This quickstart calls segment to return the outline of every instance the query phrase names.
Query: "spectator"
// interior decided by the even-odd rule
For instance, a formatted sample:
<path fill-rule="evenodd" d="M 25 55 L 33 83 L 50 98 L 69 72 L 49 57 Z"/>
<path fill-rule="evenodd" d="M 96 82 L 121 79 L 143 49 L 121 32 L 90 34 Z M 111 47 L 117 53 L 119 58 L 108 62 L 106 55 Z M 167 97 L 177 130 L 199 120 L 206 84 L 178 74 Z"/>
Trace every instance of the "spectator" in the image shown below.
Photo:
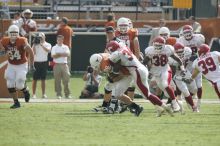
<path fill-rule="evenodd" d="M 68 25 L 68 18 L 64 17 L 61 19 L 61 21 L 58 27 L 57 35 L 61 35 L 65 37 L 64 38 L 63 44 L 67 45 L 69 48 L 70 49 L 72 49 L 72 37 L 74 33 L 71 27 L 69 26 Z M 71 58 L 69 54 L 68 59 L 68 65 L 70 69 L 71 66 Z"/>
<path fill-rule="evenodd" d="M 14 20 L 12 20 L 12 24 L 13 24 L 17 26 L 18 26 L 20 32 L 21 30 L 21 28 L 23 24 L 23 20 L 21 16 L 21 13 L 20 12 L 16 12 L 15 14 L 14 12 Z"/>
<path fill-rule="evenodd" d="M 47 56 L 48 58 L 48 53 L 51 49 L 51 44 L 45 41 L 45 34 L 43 33 L 39 33 L 39 36 L 35 37 L 34 40 L 32 48 L 33 48 L 34 54 L 34 65 L 36 69 L 37 70 L 33 73 L 32 90 L 33 94 L 33 98 L 36 98 L 36 92 L 37 80 L 41 80 L 42 98 L 47 98 L 46 94 L 45 93 L 45 81 L 47 73 L 48 65 Z"/>
<path fill-rule="evenodd" d="M 107 16 L 107 21 L 105 25 L 105 27 L 112 26 L 114 29 L 115 27 L 115 17 L 114 13 L 109 13 Z"/>
<path fill-rule="evenodd" d="M 194 33 L 196 33 L 200 34 L 201 32 L 201 28 L 202 30 L 201 24 L 198 22 L 196 20 L 194 16 L 190 16 L 189 18 L 189 22 L 192 27 L 193 27 Z"/>
<path fill-rule="evenodd" d="M 85 87 L 81 93 L 80 99 L 81 98 L 90 98 L 95 99 L 103 97 L 98 93 L 98 89 L 102 79 L 102 76 L 100 76 L 98 71 L 94 70 L 93 69 L 93 68 L 89 66 L 88 65 L 87 70 L 83 76 L 83 79 L 86 83 Z"/>
<path fill-rule="evenodd" d="M 37 31 L 37 26 L 36 22 L 32 19 L 31 19 L 33 15 L 33 12 L 29 9 L 25 9 L 27 10 L 24 10 L 22 14 L 23 18 L 23 23 L 21 31 L 21 35 L 27 38 L 29 37 L 29 33 L 35 31 Z"/>
<path fill-rule="evenodd" d="M 152 46 L 153 39 L 158 36 L 159 36 L 159 29 L 164 26 L 166 25 L 165 20 L 164 19 L 160 19 L 158 23 L 159 25 L 159 27 L 156 27 L 152 29 L 152 33 L 149 41 L 149 46 Z"/>
<path fill-rule="evenodd" d="M 64 36 L 60 35 L 58 35 L 57 38 L 57 44 L 53 47 L 52 48 L 51 54 L 53 59 L 55 63 L 53 70 L 54 71 L 55 85 L 55 91 L 58 99 L 60 99 L 62 98 L 61 87 L 61 80 L 63 83 L 64 89 L 64 93 L 66 98 L 71 98 L 70 93 L 69 87 L 70 73 L 69 68 L 67 64 L 67 59 L 70 54 L 70 50 L 68 46 L 63 44 L 64 40 Z"/>

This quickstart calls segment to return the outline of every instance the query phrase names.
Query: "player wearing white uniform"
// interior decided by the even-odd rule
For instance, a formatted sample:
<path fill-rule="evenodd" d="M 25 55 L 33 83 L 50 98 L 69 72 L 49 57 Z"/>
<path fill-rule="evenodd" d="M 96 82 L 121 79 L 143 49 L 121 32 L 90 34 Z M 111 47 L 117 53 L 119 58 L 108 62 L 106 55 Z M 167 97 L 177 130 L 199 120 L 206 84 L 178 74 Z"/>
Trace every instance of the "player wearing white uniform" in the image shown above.
<path fill-rule="evenodd" d="M 185 82 L 184 83 L 185 76 L 191 76 L 191 74 L 186 68 L 186 71 L 184 73 L 180 70 L 178 62 L 177 62 L 173 59 L 169 57 L 169 62 L 170 66 L 171 66 L 175 67 L 175 75 L 173 79 L 178 89 L 179 90 L 181 91 L 180 96 L 181 94 L 182 93 L 185 98 L 186 102 L 190 105 L 193 111 L 197 111 L 197 109 L 193 102 L 192 97 L 191 95 L 196 94 L 197 90 L 196 84 L 195 81 L 194 81 L 189 84 Z M 185 68 L 188 64 L 187 63 L 192 54 L 192 52 L 190 48 L 188 47 L 184 47 L 184 45 L 180 43 L 176 43 L 174 46 L 175 51 L 176 53 L 179 57 L 185 66 Z"/>
<path fill-rule="evenodd" d="M 145 64 L 148 64 L 148 66 L 150 69 L 150 71 L 154 78 L 159 88 L 163 91 L 167 93 L 172 100 L 172 103 L 173 109 L 175 112 L 180 110 L 180 108 L 176 100 L 173 89 L 171 88 L 170 83 L 172 79 L 172 72 L 168 63 L 168 57 L 171 57 L 178 62 L 182 72 L 183 70 L 184 72 L 184 67 L 179 57 L 175 54 L 174 49 L 171 45 L 165 45 L 165 40 L 163 37 L 159 36 L 153 40 L 153 46 L 147 47 L 145 50 Z"/>
<path fill-rule="evenodd" d="M 188 63 L 191 64 L 187 66 L 187 68 L 192 74 L 192 66 L 193 62 L 197 57 L 197 49 L 201 44 L 205 43 L 205 39 L 203 35 L 201 34 L 193 34 L 193 28 L 189 25 L 184 25 L 182 31 L 183 35 L 179 38 L 177 42 L 179 42 L 183 44 L 185 46 L 190 47 L 192 51 L 192 55 Z M 201 99 L 202 95 L 202 74 L 199 74 L 196 79 L 195 79 L 198 90 L 197 93 L 198 98 Z"/>
<path fill-rule="evenodd" d="M 220 98 L 220 65 L 219 67 L 220 61 L 220 52 L 214 51 L 215 52 L 210 52 L 210 49 L 208 45 L 204 44 L 202 44 L 198 49 L 199 58 L 196 59 L 193 64 L 193 71 L 191 79 L 195 79 L 198 74 L 201 73 L 203 74 L 205 78 L 211 82 L 219 98 Z M 197 106 L 200 107 L 201 101 L 199 101 Z"/>
<path fill-rule="evenodd" d="M 123 68 L 122 67 L 119 74 L 116 74 L 112 73 L 112 69 L 110 63 L 110 61 L 108 57 L 111 56 L 107 53 L 101 53 L 99 54 L 93 54 L 90 58 L 90 63 L 93 68 L 107 74 L 107 78 L 108 82 L 105 86 L 105 90 L 104 99 L 102 107 L 107 109 L 108 110 L 103 112 L 106 113 L 114 113 L 115 107 L 115 105 L 118 103 L 112 100 L 111 102 L 112 103 L 114 102 L 115 103 L 113 107 L 110 103 L 110 107 L 109 108 L 107 104 L 110 102 L 111 97 L 111 93 L 114 88 L 114 94 L 115 98 L 120 100 L 123 101 L 136 116 L 140 116 L 138 115 L 143 111 L 143 107 L 142 107 L 138 105 L 134 102 L 132 100 L 130 97 L 124 94 L 128 87 L 129 87 L 130 83 L 132 80 L 132 78 L 127 69 Z M 120 111 L 118 112 L 123 112 L 121 111 Z"/>
<path fill-rule="evenodd" d="M 111 52 L 112 52 L 109 58 L 112 64 L 113 68 L 113 72 L 117 73 L 121 67 L 125 67 L 128 70 L 135 82 L 135 84 L 140 91 L 143 95 L 146 98 L 156 107 L 158 112 L 158 116 L 161 116 L 161 111 L 162 111 L 166 110 L 172 117 L 172 113 L 169 107 L 163 103 L 162 102 L 158 97 L 154 95 L 149 92 L 148 79 L 148 71 L 146 67 L 139 61 L 138 60 L 133 53 L 131 53 L 129 49 L 128 49 L 124 46 L 120 46 L 120 44 L 114 41 L 112 41 L 107 45 L 107 49 Z"/>

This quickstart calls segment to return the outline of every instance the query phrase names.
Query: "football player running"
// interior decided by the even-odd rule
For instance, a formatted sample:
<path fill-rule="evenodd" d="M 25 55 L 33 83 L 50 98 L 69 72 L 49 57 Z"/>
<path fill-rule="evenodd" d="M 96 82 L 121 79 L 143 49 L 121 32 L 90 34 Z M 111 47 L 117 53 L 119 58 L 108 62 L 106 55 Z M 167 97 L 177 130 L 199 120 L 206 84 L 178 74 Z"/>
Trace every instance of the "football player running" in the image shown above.
<path fill-rule="evenodd" d="M 119 74 L 114 74 L 114 73 L 111 66 L 109 58 L 110 54 L 106 53 L 101 53 L 99 54 L 93 54 L 90 58 L 90 63 L 93 68 L 107 74 L 107 78 L 108 82 L 105 86 L 105 90 L 104 99 L 102 107 L 104 107 L 109 108 L 110 112 L 114 113 L 115 109 L 114 108 L 116 107 L 108 107 L 108 105 L 111 99 L 112 93 L 111 95 L 113 88 L 115 93 L 114 94 L 116 98 L 117 99 L 125 103 L 136 116 L 140 116 L 138 115 L 143 111 L 143 107 L 142 107 L 138 105 L 134 102 L 132 100 L 130 97 L 124 94 L 128 87 L 129 87 L 129 83 L 132 81 L 132 77 L 131 76 L 126 68 L 121 68 L 119 72 Z"/>
<path fill-rule="evenodd" d="M 192 65 L 194 60 L 198 57 L 197 52 L 198 47 L 202 44 L 205 43 L 205 39 L 203 35 L 201 34 L 195 34 L 194 35 L 192 26 L 188 25 L 184 25 L 182 29 L 182 36 L 176 41 L 181 43 L 185 46 L 191 48 L 192 52 L 192 56 L 191 56 L 189 61 L 188 64 L 187 68 L 192 74 Z M 198 102 L 201 102 L 202 94 L 202 74 L 200 73 L 195 80 L 198 90 L 197 89 Z"/>
<path fill-rule="evenodd" d="M 5 50 L 6 53 L 8 57 L 8 65 L 6 70 L 5 71 L 5 78 L 7 83 L 7 87 L 10 95 L 13 99 L 14 103 L 10 108 L 14 109 L 20 107 L 20 103 L 17 96 L 16 90 L 20 90 L 24 93 L 25 101 L 29 103 L 30 96 L 29 92 L 26 85 L 25 86 L 26 75 L 28 71 L 28 65 L 27 60 L 28 62 L 27 54 L 25 53 L 28 53 L 30 57 L 30 64 L 31 70 L 34 70 L 34 66 L 33 63 L 34 59 L 34 55 L 33 51 L 28 43 L 26 38 L 22 37 L 19 37 L 19 28 L 15 25 L 11 25 L 8 29 L 8 37 L 3 37 L 3 38 L 0 43 L 0 50 Z"/>
<path fill-rule="evenodd" d="M 177 87 L 180 92 L 178 103 L 182 102 L 181 101 L 181 93 L 182 93 L 186 101 L 190 106 L 192 110 L 196 112 L 197 110 L 197 108 L 194 103 L 191 95 L 192 95 L 196 94 L 197 90 L 196 84 L 195 81 L 188 83 L 184 82 L 186 76 L 191 76 L 191 73 L 186 69 L 185 73 L 180 70 L 178 62 L 171 58 L 169 58 L 169 64 L 175 68 L 175 75 L 173 78 L 174 81 Z M 175 52 L 179 57 L 183 63 L 185 67 L 189 64 L 187 63 L 192 54 L 192 52 L 190 48 L 188 47 L 184 47 L 184 45 L 180 43 L 176 43 L 174 46 Z M 184 113 L 183 108 L 184 107 L 180 105 L 181 109 L 182 107 L 181 112 Z"/>
<path fill-rule="evenodd" d="M 112 41 L 107 44 L 107 50 L 108 48 L 109 52 L 112 52 L 109 58 L 111 63 L 111 65 L 113 68 L 113 73 L 118 74 L 121 68 L 124 67 L 128 70 L 131 75 L 132 79 L 133 79 L 136 86 L 145 98 L 149 100 L 156 108 L 158 112 L 158 116 L 162 116 L 161 115 L 163 111 L 167 111 L 172 117 L 173 115 L 173 114 L 170 108 L 165 104 L 156 96 L 152 94 L 149 92 L 148 79 L 148 71 L 147 69 L 135 56 L 126 46 L 123 46 L 118 43 L 114 41 Z"/>
<path fill-rule="evenodd" d="M 147 47 L 145 50 L 145 59 L 144 64 L 148 65 L 148 67 L 153 77 L 156 82 L 158 87 L 164 92 L 168 94 L 172 101 L 171 103 L 173 108 L 174 112 L 176 112 L 180 110 L 180 107 L 177 102 L 174 92 L 173 88 L 170 85 L 170 83 L 172 79 L 172 72 L 170 67 L 168 63 L 168 58 L 171 57 L 178 62 L 181 72 L 183 72 L 186 70 L 185 69 L 181 60 L 175 52 L 173 47 L 170 45 L 165 45 L 165 40 L 163 37 L 159 36 L 153 40 L 153 46 Z"/>
<path fill-rule="evenodd" d="M 193 71 L 192 76 L 190 79 L 190 81 L 196 79 L 197 75 L 199 75 L 199 73 L 202 73 L 205 78 L 212 83 L 213 86 L 219 98 L 220 98 L 220 65 L 219 67 L 220 61 L 220 52 L 215 51 L 211 52 L 210 53 L 210 48 L 208 45 L 204 44 L 202 44 L 198 49 L 198 53 L 199 57 L 193 62 Z M 198 108 L 200 108 L 201 101 L 200 103 L 199 101 Z"/>

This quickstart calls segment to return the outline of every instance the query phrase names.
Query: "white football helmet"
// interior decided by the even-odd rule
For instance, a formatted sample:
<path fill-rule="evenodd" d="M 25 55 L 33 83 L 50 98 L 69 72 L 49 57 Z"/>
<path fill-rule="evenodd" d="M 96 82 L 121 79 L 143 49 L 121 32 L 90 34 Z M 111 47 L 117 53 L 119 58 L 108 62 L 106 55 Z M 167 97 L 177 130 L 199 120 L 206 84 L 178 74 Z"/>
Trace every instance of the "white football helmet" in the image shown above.
<path fill-rule="evenodd" d="M 129 29 L 129 22 L 127 18 L 123 17 L 122 17 L 118 19 L 117 24 L 117 29 L 123 34 L 127 33 L 127 32 Z"/>
<path fill-rule="evenodd" d="M 159 35 L 165 39 L 166 41 L 170 36 L 170 32 L 169 28 L 165 27 L 161 27 L 159 30 Z"/>
<path fill-rule="evenodd" d="M 18 36 L 19 38 L 19 29 L 17 25 L 11 25 L 8 29 L 8 36 L 12 39 L 17 39 Z"/>
<path fill-rule="evenodd" d="M 102 59 L 102 56 L 99 54 L 93 54 L 90 58 L 90 64 L 93 69 L 98 70 L 99 70 Z"/>

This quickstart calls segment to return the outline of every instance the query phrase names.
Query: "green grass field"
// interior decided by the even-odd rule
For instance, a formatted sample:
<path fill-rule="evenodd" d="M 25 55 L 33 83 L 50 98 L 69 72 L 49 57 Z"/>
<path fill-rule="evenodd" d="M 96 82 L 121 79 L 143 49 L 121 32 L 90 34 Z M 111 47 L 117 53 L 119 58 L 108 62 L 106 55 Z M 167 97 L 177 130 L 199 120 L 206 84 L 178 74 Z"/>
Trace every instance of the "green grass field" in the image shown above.
<path fill-rule="evenodd" d="M 140 116 L 136 117 L 128 112 L 121 114 L 108 115 L 100 113 L 95 113 L 90 110 L 101 103 L 22 103 L 22 108 L 14 110 L 9 109 L 10 103 L 0 103 L 0 146 L 55 146 L 53 145 L 62 146 L 89 145 L 90 146 L 118 146 L 116 145 L 143 146 L 220 146 L 220 105 L 203 103 L 201 113 L 193 113 L 186 107 L 186 115 L 175 114 L 175 118 L 168 115 L 164 115 L 159 118 L 155 116 L 156 114 L 153 106 L 149 103 L 140 103 L 144 106 L 144 110 Z M 81 78 L 83 76 L 78 74 L 71 77 L 71 86 L 72 94 L 77 99 L 84 84 Z M 204 79 L 204 99 L 218 99 L 210 85 L 209 84 Z M 47 84 L 47 95 L 50 97 L 55 97 L 53 79 L 50 75 Z M 31 83 L 29 78 L 28 82 L 29 88 Z M 38 95 L 41 95 L 38 86 Z"/>
<path fill-rule="evenodd" d="M 80 94 L 80 93 L 83 88 L 85 84 L 83 80 L 82 79 L 83 74 L 73 74 L 71 75 L 70 84 L 70 89 L 74 98 L 78 98 Z M 49 98 L 55 98 L 56 96 L 54 89 L 54 81 L 53 74 L 49 73 L 46 82 L 46 94 L 47 94 Z M 208 82 L 208 81 L 204 79 L 203 82 L 204 89 L 203 96 L 204 99 L 216 99 L 218 98 L 214 91 L 214 90 Z M 105 77 L 103 77 L 102 82 L 100 88 L 100 92 L 104 93 L 104 86 L 106 82 Z M 40 83 L 38 80 L 37 89 L 37 96 L 40 97 L 42 96 L 41 93 Z M 31 83 L 32 79 L 31 76 L 28 76 L 27 83 L 28 87 L 31 89 Z"/>

